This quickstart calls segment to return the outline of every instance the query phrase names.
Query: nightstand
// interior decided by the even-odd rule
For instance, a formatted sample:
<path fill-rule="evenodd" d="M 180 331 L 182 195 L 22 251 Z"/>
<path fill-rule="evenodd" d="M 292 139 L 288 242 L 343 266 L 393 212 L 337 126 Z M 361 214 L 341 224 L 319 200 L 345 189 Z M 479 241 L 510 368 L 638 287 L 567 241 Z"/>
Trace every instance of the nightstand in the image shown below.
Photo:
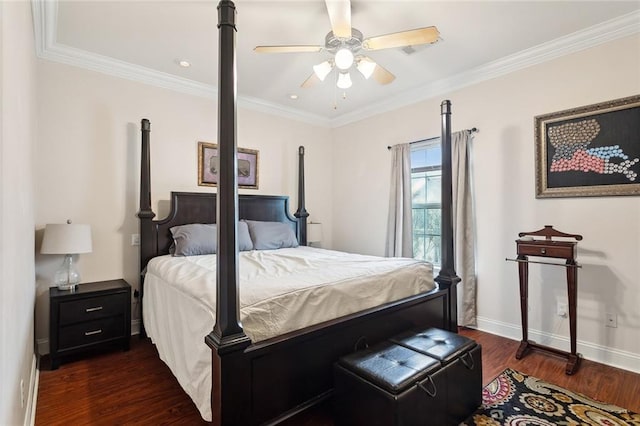
<path fill-rule="evenodd" d="M 51 369 L 58 369 L 60 362 L 60 358 L 69 355 L 95 348 L 110 345 L 121 345 L 123 350 L 128 350 L 131 331 L 131 287 L 125 280 L 113 280 L 80 284 L 75 291 L 64 291 L 54 287 L 50 288 L 50 333 L 49 337 L 50 347 Z"/>

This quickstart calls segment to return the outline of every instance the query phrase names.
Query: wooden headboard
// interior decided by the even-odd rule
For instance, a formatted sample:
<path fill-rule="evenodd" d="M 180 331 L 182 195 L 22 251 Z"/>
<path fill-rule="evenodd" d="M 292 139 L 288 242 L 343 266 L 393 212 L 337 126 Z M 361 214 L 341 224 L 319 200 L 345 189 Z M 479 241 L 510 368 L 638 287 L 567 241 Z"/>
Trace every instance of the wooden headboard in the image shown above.
<path fill-rule="evenodd" d="M 173 240 L 170 231 L 170 227 L 193 223 L 216 223 L 216 193 L 180 192 L 171 192 L 170 205 L 170 212 L 166 218 L 159 220 L 150 220 L 146 221 L 147 226 L 145 238 L 141 239 L 140 255 L 142 268 L 146 267 L 149 260 L 153 257 L 169 253 L 169 248 Z M 301 241 L 299 221 L 289 213 L 289 196 L 253 195 L 238 195 L 238 215 L 239 219 L 282 222 L 290 225 L 299 241 Z"/>
<path fill-rule="evenodd" d="M 170 227 L 193 223 L 201 223 L 208 224 L 217 222 L 217 193 L 171 192 L 169 215 L 165 219 L 154 220 L 155 214 L 151 208 L 150 155 L 150 123 L 148 119 L 141 119 L 141 143 L 140 194 L 140 209 L 137 214 L 140 221 L 140 273 L 144 275 L 149 260 L 160 255 L 168 254 L 172 241 Z M 284 222 L 291 226 L 300 245 L 307 245 L 307 219 L 309 215 L 305 208 L 304 173 L 304 146 L 298 148 L 298 208 L 292 217 L 289 211 L 289 196 L 251 195 L 238 195 L 238 207 L 232 209 L 230 214 L 228 208 L 223 208 L 224 218 L 233 217 L 237 210 L 237 219 Z M 220 200 L 226 207 L 233 207 L 229 204 L 224 204 L 224 196 Z M 218 191 L 222 191 L 221 184 L 224 179 L 220 181 Z"/>

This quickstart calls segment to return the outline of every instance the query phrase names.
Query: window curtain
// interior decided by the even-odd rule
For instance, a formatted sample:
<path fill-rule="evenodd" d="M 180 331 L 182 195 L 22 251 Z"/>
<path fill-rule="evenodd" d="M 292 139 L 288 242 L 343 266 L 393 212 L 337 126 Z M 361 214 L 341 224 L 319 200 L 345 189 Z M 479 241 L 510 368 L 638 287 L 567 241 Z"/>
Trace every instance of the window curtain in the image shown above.
<path fill-rule="evenodd" d="M 473 207 L 473 197 L 470 160 L 471 146 L 473 139 L 473 134 L 467 130 L 452 133 L 452 181 L 453 221 L 455 268 L 462 281 L 458 286 L 458 324 L 464 326 L 476 326 L 476 280 L 475 249 L 475 227 Z"/>
<path fill-rule="evenodd" d="M 412 213 L 412 209 L 410 143 L 391 146 L 392 156 L 392 163 L 390 197 L 389 207 L 385 256 L 392 257 L 413 257 Z"/>

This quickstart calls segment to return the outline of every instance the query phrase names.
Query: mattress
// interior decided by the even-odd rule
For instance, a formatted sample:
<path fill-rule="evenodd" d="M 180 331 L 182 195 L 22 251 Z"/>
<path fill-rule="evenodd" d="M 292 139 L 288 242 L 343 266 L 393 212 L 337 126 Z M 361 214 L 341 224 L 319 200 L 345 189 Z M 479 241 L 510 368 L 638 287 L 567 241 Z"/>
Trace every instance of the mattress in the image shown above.
<path fill-rule="evenodd" d="M 239 256 L 239 300 L 241 321 L 246 334 L 254 343 L 380 305 L 434 289 L 432 264 L 407 258 L 383 258 L 301 246 L 296 248 L 241 252 Z M 177 257 L 167 256 L 154 257 L 148 264 L 145 278 L 143 316 L 146 332 L 156 346 L 160 357 L 170 368 L 183 388 L 192 399 L 205 420 L 211 421 L 210 395 L 211 391 L 211 353 L 203 338 L 211 332 L 215 321 L 216 255 Z"/>

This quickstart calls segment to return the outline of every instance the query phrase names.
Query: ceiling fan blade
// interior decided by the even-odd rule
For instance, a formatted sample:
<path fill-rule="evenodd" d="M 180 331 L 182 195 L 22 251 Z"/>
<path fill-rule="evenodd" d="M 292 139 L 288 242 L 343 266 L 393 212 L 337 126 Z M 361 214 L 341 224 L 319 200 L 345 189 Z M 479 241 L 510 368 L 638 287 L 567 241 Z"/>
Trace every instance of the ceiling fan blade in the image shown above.
<path fill-rule="evenodd" d="M 373 79 L 380 84 L 385 85 L 390 83 L 395 80 L 395 75 L 390 72 L 383 67 L 378 64 L 377 63 L 372 75 Z"/>
<path fill-rule="evenodd" d="M 280 45 L 278 46 L 256 46 L 254 49 L 255 52 L 262 53 L 292 53 L 315 52 L 321 52 L 324 48 L 323 46 L 309 45 Z"/>
<path fill-rule="evenodd" d="M 391 83 L 395 79 L 394 75 L 383 67 L 378 64 L 373 60 L 367 56 L 359 55 L 356 59 L 356 67 L 361 74 L 368 80 L 371 76 L 375 80 L 380 84 L 385 85 Z"/>
<path fill-rule="evenodd" d="M 433 43 L 437 41 L 439 37 L 439 30 L 434 26 L 411 30 L 373 37 L 363 40 L 362 47 L 367 50 L 376 50 L 408 46 L 414 46 L 429 43 Z"/>
<path fill-rule="evenodd" d="M 326 5 L 334 36 L 341 38 L 351 38 L 351 5 L 349 0 L 325 0 Z"/>
<path fill-rule="evenodd" d="M 315 73 L 312 73 L 301 85 L 302 88 L 307 88 L 311 87 L 315 85 L 321 81 L 316 75 Z"/>

